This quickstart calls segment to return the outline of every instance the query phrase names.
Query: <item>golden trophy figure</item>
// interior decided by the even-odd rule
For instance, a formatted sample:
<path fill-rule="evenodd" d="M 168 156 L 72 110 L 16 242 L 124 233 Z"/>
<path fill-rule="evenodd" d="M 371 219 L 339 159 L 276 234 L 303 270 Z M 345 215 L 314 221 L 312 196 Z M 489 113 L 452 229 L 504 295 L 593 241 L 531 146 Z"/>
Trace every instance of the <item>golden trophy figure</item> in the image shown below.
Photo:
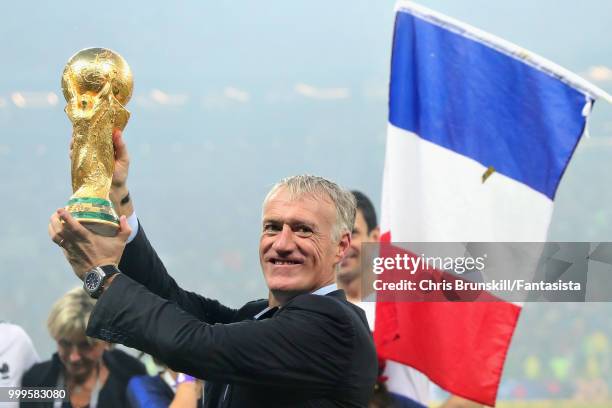
<path fill-rule="evenodd" d="M 85 227 L 98 234 L 108 236 L 116 235 L 119 225 L 118 217 L 110 200 L 109 195 L 114 169 L 114 151 L 112 136 L 114 128 L 124 129 L 130 116 L 125 107 L 131 96 L 133 87 L 132 73 L 126 61 L 118 54 L 110 50 L 101 48 L 89 48 L 80 51 L 70 58 L 62 74 L 62 90 L 67 103 L 65 111 L 73 125 L 71 164 L 71 172 L 73 193 L 65 208 Z"/>

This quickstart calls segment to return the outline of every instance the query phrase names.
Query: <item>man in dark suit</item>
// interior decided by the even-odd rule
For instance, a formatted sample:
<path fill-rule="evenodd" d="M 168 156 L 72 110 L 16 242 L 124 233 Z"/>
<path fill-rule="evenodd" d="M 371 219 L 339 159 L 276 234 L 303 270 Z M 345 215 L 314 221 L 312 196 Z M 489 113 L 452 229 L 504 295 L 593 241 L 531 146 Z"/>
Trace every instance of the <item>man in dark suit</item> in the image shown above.
<path fill-rule="evenodd" d="M 122 214 L 120 230 L 116 238 L 100 237 L 86 230 L 62 208 L 51 217 L 49 232 L 52 240 L 62 247 L 77 276 L 84 280 L 86 290 L 99 299 L 89 322 L 87 335 L 137 348 L 158 357 L 173 369 L 212 382 L 207 388 L 205 403 L 207 407 L 366 407 L 377 375 L 376 355 L 365 317 L 361 310 L 347 301 L 343 291 L 337 290 L 334 280 L 335 269 L 349 248 L 355 215 L 355 204 L 351 193 L 324 179 L 312 176 L 298 176 L 285 179 L 274 186 L 264 201 L 262 227 L 259 250 L 261 267 L 269 290 L 269 300 L 249 303 L 236 311 L 215 301 L 181 289 L 170 276 L 148 241 L 140 224 L 131 229 L 126 217 L 132 209 L 125 183 L 128 165 L 127 152 L 119 134 L 115 134 L 115 146 L 117 159 L 112 198 Z M 124 246 L 133 229 L 137 229 L 135 239 Z"/>

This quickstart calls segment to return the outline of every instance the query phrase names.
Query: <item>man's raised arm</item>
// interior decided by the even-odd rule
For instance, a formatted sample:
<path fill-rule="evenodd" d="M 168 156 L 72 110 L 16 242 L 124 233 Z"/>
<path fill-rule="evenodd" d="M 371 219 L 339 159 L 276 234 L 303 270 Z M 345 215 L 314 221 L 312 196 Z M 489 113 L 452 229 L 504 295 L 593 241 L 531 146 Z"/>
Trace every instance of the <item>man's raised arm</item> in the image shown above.
<path fill-rule="evenodd" d="M 161 260 L 149 242 L 135 215 L 133 203 L 127 185 L 130 161 L 127 147 L 123 140 L 121 131 L 116 129 L 113 134 L 113 142 L 115 150 L 115 166 L 110 195 L 111 200 L 121 220 L 120 231 L 116 237 L 105 239 L 89 231 L 79 224 L 69 213 L 62 209 L 53 214 L 49 226 L 49 233 L 53 241 L 63 248 L 64 254 L 78 277 L 82 280 L 85 274 L 95 267 L 109 264 L 118 266 L 120 271 L 145 286 L 148 290 L 165 299 L 175 302 L 184 310 L 199 319 L 211 323 L 227 323 L 233 321 L 237 310 L 223 306 L 218 302 L 181 289 L 167 271 Z"/>
<path fill-rule="evenodd" d="M 248 321 L 227 325 L 209 325 L 195 319 L 178 308 L 173 304 L 154 295 L 137 283 L 123 276 L 118 276 L 114 283 L 98 302 L 91 316 L 87 330 L 88 336 L 119 343 L 144 351 L 162 360 L 173 369 L 210 381 L 249 385 L 279 386 L 298 385 L 302 388 L 318 391 L 323 395 L 330 392 L 347 376 L 352 359 L 366 358 L 357 354 L 361 340 L 371 339 L 365 327 L 356 327 L 335 299 L 319 296 L 315 305 L 307 298 L 299 297 L 281 308 L 274 317 L 258 321 Z M 367 335 L 359 336 L 355 333 L 361 329 Z M 371 352 L 374 360 L 373 346 Z"/>

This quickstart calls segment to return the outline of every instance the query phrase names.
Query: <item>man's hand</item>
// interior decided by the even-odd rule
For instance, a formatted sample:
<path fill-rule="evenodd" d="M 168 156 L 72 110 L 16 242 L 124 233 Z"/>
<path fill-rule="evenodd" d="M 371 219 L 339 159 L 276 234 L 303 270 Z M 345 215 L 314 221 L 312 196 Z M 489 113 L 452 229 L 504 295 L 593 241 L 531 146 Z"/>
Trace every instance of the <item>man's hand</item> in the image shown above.
<path fill-rule="evenodd" d="M 84 227 L 69 214 L 64 208 L 57 210 L 51 217 L 48 229 L 50 238 L 62 248 L 65 256 L 77 276 L 82 280 L 85 274 L 95 266 L 111 264 L 118 265 L 125 247 L 126 241 L 131 231 L 125 216 L 121 216 L 119 233 L 114 237 L 106 237 L 95 234 Z"/>
<path fill-rule="evenodd" d="M 113 175 L 110 193 L 110 198 L 118 214 L 121 215 L 130 216 L 133 212 L 133 208 L 131 200 L 129 197 L 129 191 L 127 185 L 127 181 L 129 170 L 129 156 L 126 144 L 124 143 L 121 130 L 115 129 L 113 132 L 113 141 L 115 156 L 114 170 Z M 128 198 L 126 203 L 125 201 L 126 197 Z"/>
<path fill-rule="evenodd" d="M 118 129 L 114 129 L 112 137 L 113 141 L 115 156 L 115 165 L 113 174 L 112 185 L 113 188 L 122 188 L 126 187 L 129 169 L 129 156 L 125 142 L 123 140 L 122 131 Z"/>
<path fill-rule="evenodd" d="M 202 393 L 203 383 L 200 379 L 192 382 L 184 382 L 178 385 L 176 391 L 175 396 L 172 402 L 169 406 L 169 408 L 176 408 L 191 407 L 196 408 L 197 406 L 198 399 L 202 397 Z"/>

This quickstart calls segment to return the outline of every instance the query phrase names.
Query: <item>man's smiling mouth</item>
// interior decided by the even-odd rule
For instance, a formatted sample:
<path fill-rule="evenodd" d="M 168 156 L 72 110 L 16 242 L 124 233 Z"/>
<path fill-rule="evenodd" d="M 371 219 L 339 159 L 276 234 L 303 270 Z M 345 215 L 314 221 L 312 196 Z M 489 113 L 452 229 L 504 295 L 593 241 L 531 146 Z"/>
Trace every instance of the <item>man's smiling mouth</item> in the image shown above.
<path fill-rule="evenodd" d="M 283 259 L 273 258 L 268 261 L 275 265 L 299 265 L 303 263 L 303 262 L 299 260 L 289 259 Z"/>

